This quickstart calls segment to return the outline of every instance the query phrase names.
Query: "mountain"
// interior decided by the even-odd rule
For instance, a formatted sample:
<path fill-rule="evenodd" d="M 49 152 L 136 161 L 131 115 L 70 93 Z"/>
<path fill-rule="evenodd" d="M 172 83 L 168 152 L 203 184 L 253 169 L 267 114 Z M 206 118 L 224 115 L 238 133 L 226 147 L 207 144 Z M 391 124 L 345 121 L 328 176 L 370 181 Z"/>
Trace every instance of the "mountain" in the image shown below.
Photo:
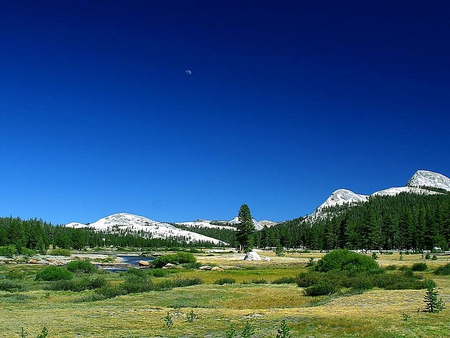
<path fill-rule="evenodd" d="M 408 182 L 407 185 L 409 187 L 427 187 L 446 190 L 446 191 L 450 191 L 450 179 L 447 177 L 441 174 L 429 171 L 423 170 L 418 170 Z"/>
<path fill-rule="evenodd" d="M 275 222 L 266 220 L 258 221 L 254 220 L 256 219 L 252 219 L 256 230 L 262 230 L 264 226 L 269 227 L 274 226 L 272 225 L 278 224 Z M 236 217 L 229 221 L 230 225 L 231 224 L 235 225 L 239 223 L 238 217 Z"/>
<path fill-rule="evenodd" d="M 306 217 L 310 220 L 313 221 L 317 219 L 326 217 L 328 214 L 327 210 L 331 207 L 346 205 L 355 205 L 361 203 L 367 202 L 371 196 L 394 196 L 404 192 L 409 193 L 430 195 L 428 194 L 439 194 L 440 192 L 431 189 L 436 189 L 445 190 L 450 192 L 450 179 L 443 175 L 435 172 L 424 170 L 418 170 L 411 178 L 405 187 L 394 187 L 374 192 L 372 195 L 366 195 L 358 194 L 346 189 L 339 189 L 333 192 L 327 200 L 322 204 L 311 214 Z"/>
<path fill-rule="evenodd" d="M 153 238 L 170 238 L 183 240 L 189 243 L 202 242 L 207 242 L 219 245 L 226 243 L 216 239 L 192 232 L 176 228 L 175 226 L 167 223 L 155 221 L 145 217 L 126 213 L 118 213 L 100 219 L 94 223 L 88 224 L 84 224 L 73 222 L 65 225 L 66 227 L 79 228 L 90 228 L 96 231 L 103 231 L 113 233 L 141 232 L 147 234 Z"/>

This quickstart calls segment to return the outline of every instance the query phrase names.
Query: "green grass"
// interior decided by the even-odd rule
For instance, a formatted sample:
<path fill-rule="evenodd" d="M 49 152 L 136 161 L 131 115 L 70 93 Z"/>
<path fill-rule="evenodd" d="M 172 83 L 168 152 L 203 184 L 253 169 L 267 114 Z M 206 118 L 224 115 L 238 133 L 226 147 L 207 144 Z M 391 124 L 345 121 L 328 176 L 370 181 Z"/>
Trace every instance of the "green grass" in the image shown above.
<path fill-rule="evenodd" d="M 284 278 L 288 281 L 302 272 L 308 271 L 304 267 L 309 260 L 308 253 L 292 256 L 288 253 L 282 258 L 271 257 L 271 262 L 245 263 L 222 256 L 224 261 L 215 256 L 217 266 L 228 267 L 220 271 L 180 270 L 157 278 L 145 270 L 145 276 L 138 271 L 127 274 L 106 274 L 97 271 L 89 277 L 101 276 L 114 286 L 124 284 L 128 274 L 138 278 L 146 278 L 152 282 L 171 281 L 200 278 L 204 284 L 175 287 L 165 291 L 153 291 L 129 294 L 99 301 L 81 302 L 82 298 L 94 295 L 96 290 L 86 290 L 82 292 L 46 290 L 45 286 L 50 282 L 35 281 L 35 276 L 42 267 L 30 265 L 0 265 L 0 275 L 14 277 L 1 280 L 23 285 L 23 291 L 0 291 L 0 337 L 18 337 L 22 326 L 30 337 L 37 337 L 45 326 L 48 330 L 48 338 L 97 337 L 111 338 L 120 337 L 180 337 L 203 337 L 218 338 L 225 337 L 225 333 L 233 324 L 239 337 L 247 320 L 255 330 L 254 338 L 275 337 L 281 322 L 285 320 L 293 337 L 360 337 L 364 338 L 417 337 L 447 337 L 449 328 L 448 319 L 450 309 L 434 314 L 416 311 L 424 307 L 423 298 L 426 290 L 383 290 L 375 288 L 363 293 L 338 294 L 330 296 L 307 297 L 295 283 L 270 283 Z M 435 276 L 434 272 L 438 266 L 443 266 L 448 262 L 439 260 L 428 266 L 422 277 L 435 280 L 440 295 L 447 304 L 450 300 L 450 276 Z M 379 255 L 380 266 L 398 265 L 391 273 L 399 273 L 401 266 L 412 267 L 413 264 L 423 262 L 420 255 L 408 255 L 406 263 L 394 255 Z M 237 283 L 218 285 L 213 282 L 222 278 L 233 278 Z M 174 324 L 165 328 L 165 318 L 168 314 Z M 251 281 L 268 281 L 263 285 Z M 188 319 L 194 314 L 195 320 Z M 200 254 L 197 259 L 205 257 Z"/>

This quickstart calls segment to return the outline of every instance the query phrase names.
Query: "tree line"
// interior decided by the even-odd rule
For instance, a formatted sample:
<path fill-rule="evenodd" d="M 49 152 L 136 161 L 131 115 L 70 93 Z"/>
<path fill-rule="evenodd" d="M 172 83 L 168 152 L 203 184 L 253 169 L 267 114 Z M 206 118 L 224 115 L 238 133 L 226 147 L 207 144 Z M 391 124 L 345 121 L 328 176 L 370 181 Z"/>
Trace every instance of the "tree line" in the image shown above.
<path fill-rule="evenodd" d="M 255 231 L 249 207 L 244 204 L 239 211 L 239 222 L 236 226 L 236 231 L 230 229 L 193 227 L 184 229 L 224 241 L 232 247 L 239 247 L 241 251 L 248 252 L 254 247 L 260 248 L 275 247 L 329 250 L 340 248 L 353 249 L 386 250 L 431 250 L 437 247 L 448 251 L 450 239 L 450 195 L 447 191 L 436 195 L 424 195 L 408 193 L 402 193 L 395 196 L 371 196 L 368 202 L 350 206 L 346 205 L 331 207 L 323 210 L 323 217 L 316 219 L 301 217 Z M 0 218 L 0 246 L 14 245 L 18 254 L 27 249 L 45 253 L 49 247 L 80 250 L 89 247 L 93 248 L 112 247 L 152 248 L 191 247 L 213 247 L 212 243 L 206 242 L 188 243 L 188 238 L 152 238 L 146 231 L 134 232 L 123 230 L 113 233 L 85 228 L 76 229 L 62 226 L 55 226 L 40 219 L 23 220 L 19 218 Z"/>
<path fill-rule="evenodd" d="M 297 248 L 302 247 L 312 249 L 329 250 L 339 248 L 355 249 L 388 250 L 396 249 L 403 250 L 432 250 L 435 246 L 447 251 L 450 238 L 450 194 L 441 190 L 442 194 L 434 195 L 425 195 L 409 193 L 401 193 L 395 196 L 371 196 L 368 202 L 351 206 L 346 205 L 327 208 L 324 212 L 324 217 L 314 220 L 308 217 L 294 219 L 260 231 L 255 234 L 255 241 L 258 247 L 278 247 Z"/>
<path fill-rule="evenodd" d="M 22 254 L 28 250 L 32 250 L 41 253 L 45 253 L 50 247 L 68 249 L 81 250 L 87 247 L 94 248 L 112 247 L 151 248 L 174 248 L 195 246 L 202 247 L 212 247 L 214 244 L 207 242 L 197 242 L 193 244 L 188 243 L 188 239 L 183 237 L 169 238 L 153 238 L 147 233 L 143 231 L 135 232 L 121 230 L 114 233 L 110 233 L 103 231 L 97 231 L 87 228 L 74 228 L 62 226 L 55 226 L 40 219 L 34 219 L 24 220 L 18 217 L 5 217 L 0 219 L 0 247 L 9 246 L 15 246 L 15 253 Z"/>

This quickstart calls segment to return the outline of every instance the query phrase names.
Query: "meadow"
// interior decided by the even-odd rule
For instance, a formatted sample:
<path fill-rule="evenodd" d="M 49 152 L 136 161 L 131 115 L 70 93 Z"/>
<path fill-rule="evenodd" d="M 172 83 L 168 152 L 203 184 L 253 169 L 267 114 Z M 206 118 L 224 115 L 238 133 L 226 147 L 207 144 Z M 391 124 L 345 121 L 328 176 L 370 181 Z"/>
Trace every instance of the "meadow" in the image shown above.
<path fill-rule="evenodd" d="M 261 261 L 242 261 L 242 255 L 231 253 L 195 253 L 198 265 L 210 265 L 214 270 L 203 270 L 186 268 L 174 269 L 160 277 L 150 276 L 152 280 L 163 281 L 193 279 L 201 279 L 201 284 L 175 287 L 162 291 L 137 292 L 104 299 L 93 300 L 94 289 L 79 292 L 54 290 L 44 287 L 45 282 L 35 280 L 36 275 L 43 267 L 29 264 L 0 264 L 0 284 L 9 281 L 23 287 L 7 291 L 0 291 L 0 337 L 38 337 L 44 327 L 49 331 L 47 337 L 69 338 L 94 337 L 114 338 L 175 337 L 208 337 L 212 338 L 243 337 L 284 337 L 280 329 L 283 322 L 287 325 L 291 337 L 384 337 L 446 337 L 450 336 L 449 308 L 437 313 L 423 312 L 425 290 L 387 290 L 375 288 L 361 293 L 343 293 L 313 297 L 304 295 L 302 288 L 292 281 L 302 272 L 306 272 L 309 263 L 322 257 L 322 253 L 287 253 L 280 257 L 269 251 L 260 251 Z M 437 290 L 445 303 L 450 303 L 450 276 L 440 276 L 433 274 L 436 269 L 449 263 L 448 256 L 439 256 L 437 260 L 425 260 L 421 254 L 401 255 L 394 253 L 378 255 L 377 261 L 381 267 L 390 267 L 397 271 L 402 267 L 410 267 L 416 263 L 427 263 L 427 270 L 414 273 L 419 278 L 433 279 L 437 285 Z M 101 272 L 96 273 L 113 285 L 122 283 L 124 274 Z M 245 327 L 251 327 L 252 334 L 245 332 Z"/>

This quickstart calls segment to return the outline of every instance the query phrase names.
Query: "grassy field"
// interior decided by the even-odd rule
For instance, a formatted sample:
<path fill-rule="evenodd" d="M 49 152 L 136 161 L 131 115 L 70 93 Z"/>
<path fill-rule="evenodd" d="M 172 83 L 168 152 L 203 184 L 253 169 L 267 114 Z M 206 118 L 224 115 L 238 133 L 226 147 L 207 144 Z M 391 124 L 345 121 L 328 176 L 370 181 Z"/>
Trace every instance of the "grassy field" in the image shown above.
<path fill-rule="evenodd" d="M 400 290 L 390 291 L 374 289 L 362 294 L 335 296 L 307 297 L 296 284 L 273 284 L 272 281 L 285 277 L 296 277 L 304 268 L 311 258 L 318 259 L 323 255 L 319 253 L 296 253 L 278 257 L 273 252 L 259 252 L 263 258 L 269 257 L 271 261 L 244 262 L 241 255 L 229 253 L 223 254 L 195 254 L 199 263 L 217 268 L 211 271 L 181 269 L 164 278 L 200 278 L 203 284 L 177 288 L 166 291 L 155 291 L 126 295 L 104 300 L 86 302 L 80 301 L 94 291 L 75 292 L 43 290 L 33 278 L 40 267 L 24 264 L 0 266 L 0 276 L 15 276 L 19 282 L 27 285 L 26 291 L 0 292 L 0 337 L 20 337 L 21 327 L 33 338 L 38 336 L 44 326 L 48 329 L 48 337 L 101 337 L 105 338 L 120 337 L 227 337 L 233 324 L 239 338 L 246 323 L 254 328 L 253 337 L 276 337 L 282 321 L 286 321 L 292 337 L 419 337 L 450 337 L 449 308 L 437 313 L 423 313 L 425 290 Z M 427 260 L 428 270 L 420 273 L 423 277 L 435 280 L 440 297 L 448 304 L 450 300 L 450 276 L 435 276 L 432 270 L 449 262 L 447 257 L 441 257 L 437 260 Z M 394 265 L 398 268 L 425 261 L 421 255 L 403 255 L 402 260 L 398 254 L 379 255 L 378 261 L 381 267 Z M 218 279 L 235 279 L 235 284 L 214 285 Z M 120 274 L 107 274 L 107 279 L 119 283 Z"/>

